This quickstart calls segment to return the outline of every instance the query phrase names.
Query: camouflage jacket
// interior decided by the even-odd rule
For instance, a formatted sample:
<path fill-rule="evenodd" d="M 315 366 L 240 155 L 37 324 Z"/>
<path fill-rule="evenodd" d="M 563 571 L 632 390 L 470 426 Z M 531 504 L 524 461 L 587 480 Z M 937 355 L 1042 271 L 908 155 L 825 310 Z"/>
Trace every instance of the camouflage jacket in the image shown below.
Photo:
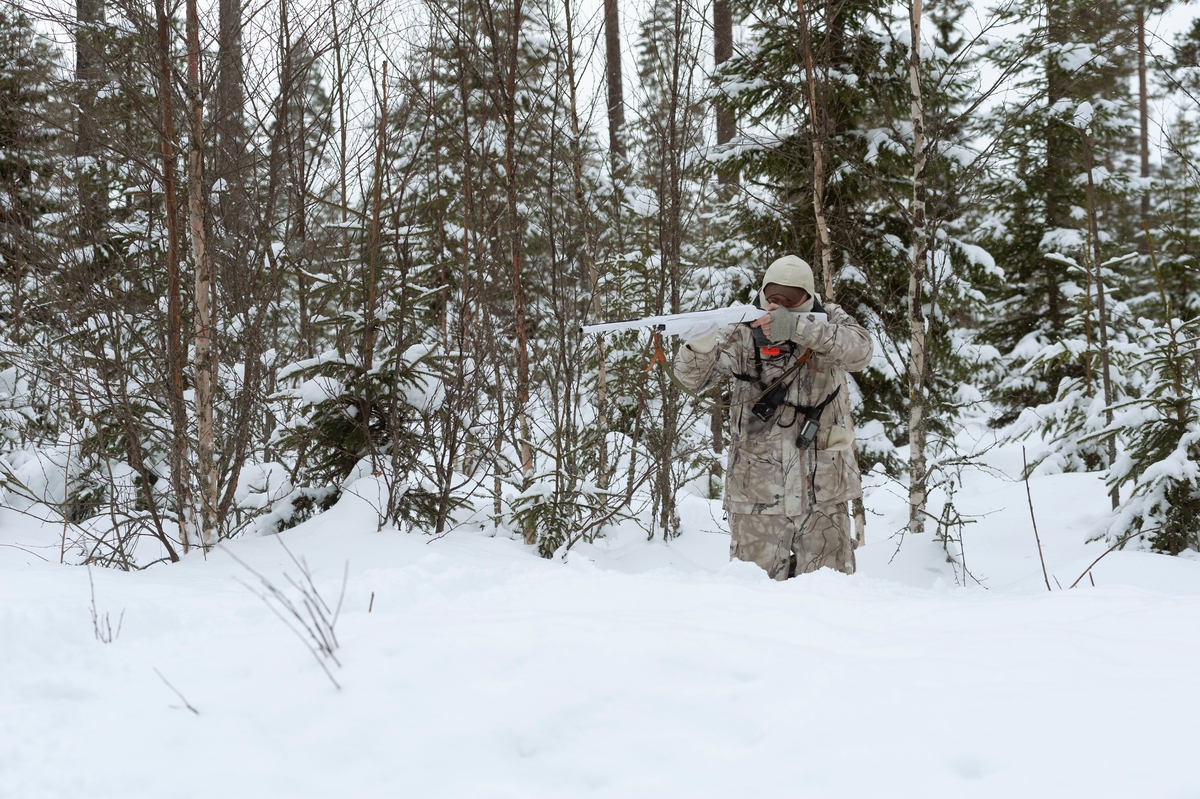
<path fill-rule="evenodd" d="M 853 446 L 845 372 L 861 370 L 870 362 L 874 348 L 868 333 L 837 305 L 826 303 L 827 322 L 801 316 L 792 340 L 781 344 L 779 356 L 757 356 L 751 329 L 744 325 L 733 325 L 720 329 L 713 351 L 700 354 L 684 344 L 675 360 L 675 371 L 681 382 L 696 392 L 703 391 L 725 377 L 734 376 L 730 408 L 731 432 L 724 505 L 728 512 L 797 516 L 805 514 L 812 503 L 840 503 L 861 495 L 861 481 Z M 805 363 L 789 377 L 786 401 L 765 424 L 752 410 L 764 389 L 812 349 Z M 822 413 L 814 446 L 802 451 L 796 446 L 805 408 L 818 405 L 836 390 L 836 395 Z"/>

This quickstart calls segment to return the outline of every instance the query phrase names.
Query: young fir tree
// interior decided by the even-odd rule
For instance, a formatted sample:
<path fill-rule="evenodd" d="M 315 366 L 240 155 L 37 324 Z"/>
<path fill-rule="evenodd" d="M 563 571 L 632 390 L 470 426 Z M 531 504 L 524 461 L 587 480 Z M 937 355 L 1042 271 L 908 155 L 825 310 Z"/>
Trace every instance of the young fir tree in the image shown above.
<path fill-rule="evenodd" d="M 1102 434 L 1121 436 L 1127 444 L 1110 472 L 1109 483 L 1127 494 L 1127 498 L 1115 511 L 1106 531 L 1113 543 L 1123 543 L 1142 533 L 1151 549 L 1176 555 L 1183 551 L 1200 549 L 1200 420 L 1200 346 L 1200 325 L 1195 319 L 1186 322 L 1174 315 L 1164 288 L 1160 296 L 1166 322 L 1160 325 L 1144 318 L 1132 333 L 1133 343 L 1140 351 L 1133 365 L 1140 377 L 1135 396 L 1117 403 L 1115 420 Z"/>
<path fill-rule="evenodd" d="M 998 133 L 995 145 L 998 160 L 989 193 L 998 200 L 982 225 L 983 241 L 1005 274 L 990 296 L 984 339 L 1006 353 L 1009 363 L 994 392 L 1000 408 L 995 424 L 1008 424 L 1025 409 L 1052 401 L 1062 380 L 1085 377 L 1085 358 L 1043 360 L 1038 368 L 1026 368 L 1034 356 L 1073 334 L 1069 330 L 1080 301 L 1095 306 L 1075 267 L 1096 257 L 1089 236 L 1087 182 L 1089 150 L 1097 178 L 1101 172 L 1115 179 L 1099 181 L 1093 209 L 1100 221 L 1101 260 L 1133 241 L 1137 220 L 1122 178 L 1133 174 L 1135 108 L 1130 96 L 1132 31 L 1119 4 L 1055 1 L 1045 5 L 1016 4 L 1011 9 L 1012 17 L 1037 18 L 1041 23 L 1029 33 L 993 50 L 998 62 L 1025 64 L 1013 77 L 1014 100 L 1000 105 L 986 124 Z M 1093 126 L 1082 128 L 1075 123 L 1075 110 L 1086 100 L 1096 111 Z"/>
<path fill-rule="evenodd" d="M 55 429 L 50 398 L 40 391 L 33 365 L 24 354 L 31 348 L 45 347 L 45 314 L 39 289 L 40 278 L 48 273 L 62 244 L 54 218 L 63 207 L 60 177 L 65 171 L 60 132 L 65 123 L 67 109 L 54 99 L 54 70 L 61 65 L 61 56 L 39 37 L 32 23 L 19 6 L 7 6 L 0 11 L 0 458 Z M 4 481 L 5 470 L 0 467 L 0 490 Z"/>

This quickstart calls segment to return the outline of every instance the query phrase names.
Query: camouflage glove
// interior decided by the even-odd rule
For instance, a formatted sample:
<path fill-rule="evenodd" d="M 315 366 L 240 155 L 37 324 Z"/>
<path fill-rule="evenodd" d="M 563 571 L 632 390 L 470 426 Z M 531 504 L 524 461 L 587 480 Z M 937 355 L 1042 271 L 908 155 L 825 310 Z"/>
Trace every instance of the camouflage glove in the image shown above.
<path fill-rule="evenodd" d="M 790 340 L 796 331 L 797 323 L 797 316 L 786 308 L 778 308 L 770 312 L 770 337 L 772 342 L 781 342 Z"/>
<path fill-rule="evenodd" d="M 683 335 L 686 344 L 692 351 L 703 354 L 710 352 L 715 346 L 718 329 L 717 324 L 710 322 L 701 322 L 688 329 Z"/>

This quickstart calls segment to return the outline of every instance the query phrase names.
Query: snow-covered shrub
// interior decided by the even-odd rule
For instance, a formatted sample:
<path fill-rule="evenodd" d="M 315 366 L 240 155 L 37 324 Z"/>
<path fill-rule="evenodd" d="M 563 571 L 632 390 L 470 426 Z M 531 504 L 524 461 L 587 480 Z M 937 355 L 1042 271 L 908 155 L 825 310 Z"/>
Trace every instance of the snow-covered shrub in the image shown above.
<path fill-rule="evenodd" d="M 295 384 L 277 393 L 274 399 L 289 404 L 292 414 L 286 417 L 277 432 L 274 443 L 286 461 L 294 462 L 297 484 L 304 487 L 311 500 L 301 500 L 301 515 L 310 514 L 325 503 L 330 491 L 339 491 L 350 478 L 363 470 L 388 477 L 390 491 L 386 509 L 381 509 L 381 517 L 410 524 L 435 521 L 440 493 L 433 489 L 424 472 L 430 471 L 427 436 L 445 397 L 439 369 L 441 361 L 427 345 L 413 345 L 400 354 L 384 347 L 375 367 L 367 371 L 355 360 L 331 352 L 282 368 L 277 379 L 280 385 Z M 291 516 L 279 521 L 293 524 Z"/>
<path fill-rule="evenodd" d="M 537 530 L 537 544 L 539 552 L 543 557 L 549 557 L 560 547 L 567 543 L 574 534 L 584 529 L 601 505 L 603 493 L 590 483 L 584 483 L 572 486 L 561 480 L 555 481 L 547 479 L 535 482 L 512 501 L 512 518 L 515 526 L 519 529 L 531 528 Z"/>
<path fill-rule="evenodd" d="M 1125 441 L 1125 451 L 1111 470 L 1109 482 L 1130 493 L 1115 513 L 1107 532 L 1114 540 L 1144 532 L 1152 549 L 1173 554 L 1200 547 L 1200 366 L 1200 318 L 1184 324 L 1178 318 L 1162 326 L 1143 319 L 1137 340 L 1144 354 L 1136 365 L 1144 371 L 1145 381 L 1136 397 L 1116 404 L 1111 433 L 1119 434 Z"/>

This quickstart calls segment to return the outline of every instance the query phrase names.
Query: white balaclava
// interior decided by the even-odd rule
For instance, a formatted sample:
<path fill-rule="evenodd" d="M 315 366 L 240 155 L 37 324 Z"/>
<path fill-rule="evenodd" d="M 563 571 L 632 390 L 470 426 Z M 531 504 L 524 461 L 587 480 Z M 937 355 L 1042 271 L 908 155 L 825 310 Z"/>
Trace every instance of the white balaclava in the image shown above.
<path fill-rule="evenodd" d="M 795 310 L 802 313 L 811 311 L 818 296 L 815 289 L 815 283 L 812 269 L 807 262 L 795 255 L 786 255 L 773 262 L 766 271 L 760 289 L 760 301 L 764 308 L 767 304 L 767 299 L 763 290 L 770 284 L 803 288 L 808 294 L 810 298 Z"/>

